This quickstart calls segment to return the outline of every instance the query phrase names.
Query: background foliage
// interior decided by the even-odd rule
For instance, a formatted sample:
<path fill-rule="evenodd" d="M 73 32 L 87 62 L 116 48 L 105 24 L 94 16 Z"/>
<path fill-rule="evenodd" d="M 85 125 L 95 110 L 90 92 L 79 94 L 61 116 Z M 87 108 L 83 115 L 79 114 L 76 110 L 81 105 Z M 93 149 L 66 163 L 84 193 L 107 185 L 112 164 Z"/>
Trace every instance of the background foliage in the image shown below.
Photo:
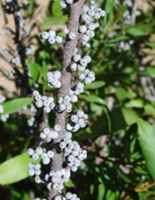
<path fill-rule="evenodd" d="M 117 2 L 113 0 L 98 0 L 98 2 L 106 12 L 106 16 L 101 22 L 100 28 L 95 39 L 92 42 L 91 54 L 93 62 L 92 67 L 96 74 L 96 82 L 87 86 L 87 95 L 80 95 L 79 106 L 83 107 L 89 115 L 90 120 L 89 125 L 86 130 L 82 130 L 74 136 L 89 153 L 87 161 L 66 185 L 67 188 L 75 192 L 84 200 L 88 199 L 93 200 L 154 200 L 155 198 L 155 167 L 155 74 L 155 23 L 154 19 L 155 15 L 155 7 L 153 1 L 137 0 L 136 9 L 133 2 L 132 8 L 126 5 L 125 1 Z M 23 200 L 29 200 L 33 191 L 43 192 L 36 186 L 30 178 L 21 180 L 29 175 L 25 174 L 25 169 L 21 170 L 20 166 L 25 166 L 28 160 L 27 156 L 23 154 L 31 144 L 32 146 L 37 133 L 31 135 L 32 130 L 27 126 L 26 119 L 23 114 L 18 115 L 16 114 L 22 107 L 27 106 L 31 103 L 32 99 L 28 97 L 8 101 L 4 106 L 5 113 L 13 113 L 7 122 L 0 122 L 1 131 L 0 138 L 0 163 L 21 153 L 20 157 L 14 159 L 0 165 L 0 184 L 3 185 L 0 189 L 0 199 Z M 61 68 L 61 64 L 54 54 L 49 54 L 50 47 L 40 44 L 38 50 L 34 57 L 27 60 L 31 77 L 28 84 L 31 88 L 38 81 L 43 90 L 47 87 L 46 82 L 47 65 L 52 65 L 54 69 Z M 64 26 L 68 16 L 63 14 L 56 0 L 51 2 L 45 19 L 40 25 L 41 30 L 51 28 L 57 29 Z M 28 15 L 32 16 L 37 5 L 34 0 L 29 0 Z M 20 176 L 20 183 L 18 177 L 10 175 L 7 171 L 13 171 Z M 127 19 L 127 10 L 131 19 Z M 6 185 L 11 182 L 17 182 L 10 185 Z"/>

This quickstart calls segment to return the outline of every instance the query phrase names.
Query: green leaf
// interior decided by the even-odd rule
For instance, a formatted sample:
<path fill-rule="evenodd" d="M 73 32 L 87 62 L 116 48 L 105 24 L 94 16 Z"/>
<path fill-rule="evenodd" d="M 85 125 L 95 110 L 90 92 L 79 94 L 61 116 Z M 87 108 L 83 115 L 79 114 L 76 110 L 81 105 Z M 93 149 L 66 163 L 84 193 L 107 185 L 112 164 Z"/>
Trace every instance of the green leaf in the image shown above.
<path fill-rule="evenodd" d="M 145 36 L 151 33 L 153 29 L 152 26 L 153 25 L 147 24 L 137 24 L 137 25 L 129 27 L 127 30 L 127 33 L 133 36 L 138 37 Z"/>
<path fill-rule="evenodd" d="M 29 73 L 34 83 L 36 82 L 39 76 L 40 70 L 40 66 L 36 63 L 29 61 L 27 62 Z"/>
<path fill-rule="evenodd" d="M 106 193 L 105 187 L 106 186 L 102 183 L 98 185 L 98 191 L 97 200 L 103 200 L 104 199 L 105 191 Z"/>
<path fill-rule="evenodd" d="M 155 119 L 155 107 L 154 106 L 150 104 L 146 104 L 144 108 L 146 114 L 153 116 Z"/>
<path fill-rule="evenodd" d="M 61 5 L 60 0 L 53 0 L 52 7 L 52 16 L 49 16 L 45 18 L 43 23 L 42 26 L 43 29 L 50 29 L 48 28 L 56 29 L 60 29 L 64 28 L 65 24 L 66 23 L 68 18 L 67 15 L 63 15 L 63 13 Z"/>
<path fill-rule="evenodd" d="M 133 99 L 131 100 L 125 104 L 126 107 L 131 108 L 143 108 L 144 106 L 144 101 L 141 99 Z"/>
<path fill-rule="evenodd" d="M 29 176 L 28 169 L 28 165 L 30 161 L 30 158 L 28 154 L 26 153 L 24 153 L 8 160 L 1 164 L 0 165 L 0 185 L 6 185 L 18 182 L 28 177 Z"/>
<path fill-rule="evenodd" d="M 65 182 L 65 187 L 70 188 L 76 187 L 75 186 L 74 182 L 70 179 L 69 181 Z"/>
<path fill-rule="evenodd" d="M 149 171 L 155 181 L 155 125 L 151 125 L 143 120 L 141 119 L 139 119 L 138 122 L 138 128 L 139 140 L 141 148 L 147 164 Z"/>
<path fill-rule="evenodd" d="M 62 9 L 61 5 L 60 0 L 54 0 L 53 3 L 52 8 L 52 12 L 53 16 L 58 17 L 59 17 L 63 16 Z"/>
<path fill-rule="evenodd" d="M 106 33 L 111 26 L 113 22 L 114 14 L 114 12 L 115 0 L 106 0 L 105 8 L 106 16 L 105 14 L 104 21 L 105 31 Z"/>
<path fill-rule="evenodd" d="M 3 105 L 4 110 L 4 114 L 9 114 L 14 113 L 31 104 L 32 102 L 32 97 L 24 97 L 26 98 L 22 97 L 24 98 L 19 98 L 5 102 Z"/>
<path fill-rule="evenodd" d="M 95 81 L 94 83 L 88 84 L 85 88 L 90 90 L 93 89 L 91 90 L 96 89 L 103 87 L 104 85 L 105 87 L 105 82 L 103 81 Z"/>
<path fill-rule="evenodd" d="M 133 98 L 137 95 L 131 90 L 130 90 L 119 87 L 120 88 L 115 88 L 116 95 L 119 100 L 121 101 L 131 98 Z"/>
<path fill-rule="evenodd" d="M 101 98 L 95 95 L 87 95 L 89 96 L 85 95 L 81 95 L 81 97 L 80 95 L 81 99 L 83 99 L 88 102 L 91 103 L 98 103 L 96 104 L 106 105 L 105 101 Z"/>
<path fill-rule="evenodd" d="M 68 16 L 56 17 L 58 16 L 54 17 L 46 17 L 43 24 L 42 23 L 42 28 L 45 29 L 50 29 L 48 28 L 56 29 L 60 29 L 64 28 L 66 22 L 68 18 L 66 17 Z"/>
<path fill-rule="evenodd" d="M 48 69 L 48 65 L 44 63 L 41 69 L 41 75 L 44 81 L 47 82 L 47 77 Z"/>
<path fill-rule="evenodd" d="M 106 195 L 106 198 L 104 199 L 109 200 L 116 200 L 116 195 L 118 195 L 114 192 L 110 190 L 109 190 Z"/>
<path fill-rule="evenodd" d="M 154 78 L 155 78 L 155 66 L 152 66 L 147 68 L 143 71 L 143 73 L 146 77 L 147 76 Z"/>
<path fill-rule="evenodd" d="M 148 42 L 147 44 L 150 48 L 155 49 L 155 43 L 151 42 Z"/>
<path fill-rule="evenodd" d="M 135 123 L 136 123 L 139 118 L 138 114 L 133 110 L 129 108 L 123 108 L 122 111 L 124 117 L 127 124 L 127 125 L 131 125 Z"/>
<path fill-rule="evenodd" d="M 24 193 L 24 195 L 23 200 L 31 200 L 30 195 L 26 193 Z"/>

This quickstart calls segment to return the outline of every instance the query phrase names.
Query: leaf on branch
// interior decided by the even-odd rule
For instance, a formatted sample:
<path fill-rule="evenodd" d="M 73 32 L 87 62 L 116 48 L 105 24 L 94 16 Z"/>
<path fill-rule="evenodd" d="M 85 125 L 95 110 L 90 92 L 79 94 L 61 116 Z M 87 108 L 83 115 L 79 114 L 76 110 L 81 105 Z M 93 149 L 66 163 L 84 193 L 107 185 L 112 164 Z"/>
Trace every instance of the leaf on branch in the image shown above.
<path fill-rule="evenodd" d="M 39 64 L 33 62 L 29 60 L 28 63 L 27 61 L 29 73 L 32 79 L 32 81 L 34 84 L 37 80 L 39 76 L 40 72 L 40 68 Z"/>
<path fill-rule="evenodd" d="M 87 102 L 91 103 L 95 103 L 103 105 L 106 105 L 106 103 L 102 98 L 95 95 L 92 95 L 92 94 L 88 96 L 87 95 L 83 95 L 79 96 L 82 97 L 80 98 L 86 101 Z"/>
<path fill-rule="evenodd" d="M 58 17 L 62 17 L 63 15 L 62 9 L 61 5 L 60 0 L 54 0 L 53 3 L 52 8 L 52 12 L 53 16 Z"/>
<path fill-rule="evenodd" d="M 138 122 L 138 126 L 139 142 L 144 156 L 147 164 L 148 170 L 149 168 L 150 173 L 154 180 L 155 180 L 155 125 L 151 125 L 143 120 L 141 119 L 139 119 Z"/>
<path fill-rule="evenodd" d="M 153 26 L 150 24 L 137 24 L 134 26 L 132 26 L 127 29 L 127 33 L 131 35 L 132 36 L 136 37 L 140 37 L 145 36 L 149 34 L 153 31 Z"/>
<path fill-rule="evenodd" d="M 28 165 L 30 161 L 30 158 L 28 154 L 27 153 L 23 153 L 4 162 L 5 163 L 0 164 L 0 185 L 6 185 L 15 183 L 20 181 L 28 177 L 29 176 L 28 169 Z"/>
<path fill-rule="evenodd" d="M 63 28 L 68 18 L 66 15 L 63 15 L 62 6 L 61 8 L 60 0 L 54 0 L 52 6 L 52 16 L 50 16 L 46 17 L 43 24 L 42 25 L 43 29 L 46 29 L 51 28 L 56 29 Z"/>
<path fill-rule="evenodd" d="M 4 110 L 4 114 L 9 114 L 14 113 L 21 110 L 22 109 L 27 106 L 31 104 L 33 99 L 31 98 L 33 97 L 24 97 L 26 98 L 22 97 L 24 98 L 19 98 L 5 102 L 3 105 Z"/>
<path fill-rule="evenodd" d="M 89 90 L 91 90 L 92 88 L 92 90 L 100 88 L 104 86 L 105 86 L 105 82 L 103 81 L 95 81 L 94 83 L 88 84 L 85 88 Z"/>

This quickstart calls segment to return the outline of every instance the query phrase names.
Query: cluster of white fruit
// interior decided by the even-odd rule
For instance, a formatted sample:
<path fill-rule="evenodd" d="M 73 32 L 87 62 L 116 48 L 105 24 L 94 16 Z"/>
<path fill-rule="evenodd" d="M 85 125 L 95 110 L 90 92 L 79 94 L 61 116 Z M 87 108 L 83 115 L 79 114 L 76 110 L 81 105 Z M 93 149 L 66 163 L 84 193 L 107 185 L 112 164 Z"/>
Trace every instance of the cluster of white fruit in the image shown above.
<path fill-rule="evenodd" d="M 36 177 L 36 182 L 41 183 L 46 183 L 49 190 L 54 189 L 58 195 L 53 200 L 79 200 L 76 194 L 68 193 L 64 196 L 62 193 L 64 188 L 64 183 L 70 179 L 71 172 L 77 171 L 82 162 L 86 159 L 87 155 L 87 151 L 82 149 L 77 141 L 72 140 L 72 133 L 80 130 L 80 128 L 85 128 L 88 122 L 88 116 L 80 108 L 78 111 L 66 119 L 66 130 L 63 130 L 63 134 L 59 134 L 62 133 L 61 127 L 57 125 L 52 128 L 47 127 L 43 129 L 40 135 L 41 142 L 38 148 L 42 150 L 37 153 L 37 149 L 35 150 L 30 150 L 29 154 L 32 156 L 33 161 L 30 165 L 30 174 Z M 69 91 L 68 94 L 57 99 L 50 97 L 42 96 L 37 90 L 33 93 L 35 105 L 38 108 L 43 108 L 45 112 L 50 112 L 53 110 L 60 112 L 64 112 L 64 111 L 69 113 L 73 111 L 73 103 L 76 103 L 80 94 L 84 92 L 84 88 L 86 84 L 89 84 L 95 80 L 95 76 L 94 72 L 90 71 L 88 67 L 91 62 L 91 58 L 88 54 L 84 54 L 80 53 L 87 47 L 90 47 L 90 39 L 95 36 L 95 29 L 100 26 L 97 21 L 101 17 L 105 15 L 105 12 L 101 9 L 97 7 L 96 3 L 92 0 L 91 2 L 85 5 L 82 11 L 82 15 L 80 19 L 80 25 L 78 30 L 79 42 L 78 48 L 75 49 L 71 62 L 70 69 L 73 75 L 72 80 L 75 81 Z M 47 73 L 48 85 L 54 89 L 58 89 L 62 87 L 61 76 L 61 71 L 51 71 Z M 63 156 L 64 167 L 58 170 L 52 168 L 52 163 L 53 157 L 57 155 L 57 147 Z M 61 43 L 57 41 L 57 35 L 55 31 L 50 30 L 41 34 L 42 39 L 45 41 L 47 40 L 50 44 Z M 42 171 L 42 180 L 40 174 L 41 169 L 35 160 L 40 160 L 44 165 L 48 165 L 48 169 L 44 170 Z M 73 0 L 62 0 L 61 3 L 62 7 L 66 8 L 76 1 Z M 66 29 L 65 34 L 68 34 L 68 39 L 73 40 L 78 36 L 74 33 L 70 32 Z M 46 148 L 40 146 L 46 146 L 48 144 Z M 47 150 L 47 149 L 51 148 L 51 150 Z M 50 158 L 49 155 L 49 151 L 50 151 Z"/>
<path fill-rule="evenodd" d="M 79 197 L 78 198 L 76 194 L 73 194 L 69 192 L 64 196 L 56 196 L 54 200 L 80 200 Z"/>
<path fill-rule="evenodd" d="M 28 153 L 32 159 L 32 160 L 29 164 L 29 172 L 30 176 L 35 176 L 35 182 L 38 183 L 43 183 L 47 180 L 43 180 L 41 177 L 42 170 L 41 167 L 42 167 L 41 162 L 44 165 L 49 165 L 49 164 L 52 160 L 54 156 L 54 152 L 51 150 L 47 150 L 47 149 L 40 146 L 35 149 L 30 148 L 28 151 Z"/>
<path fill-rule="evenodd" d="M 81 41 L 84 46 L 90 47 L 90 42 L 89 44 L 90 39 L 92 39 L 95 35 L 95 29 L 99 27 L 99 25 L 98 21 L 101 17 L 105 16 L 105 11 L 98 7 L 96 3 L 96 1 L 92 0 L 90 5 L 86 5 L 83 7 L 82 22 L 81 26 L 79 27 L 79 31 L 80 31 L 82 36 L 81 37 Z"/>
<path fill-rule="evenodd" d="M 74 172 L 76 172 L 79 167 L 81 164 L 81 162 L 87 158 L 87 154 L 86 150 L 82 150 L 79 144 L 78 143 L 78 142 L 70 140 L 70 142 L 69 140 L 67 144 L 66 142 L 66 145 L 64 149 L 61 149 L 64 151 L 64 155 L 66 159 L 68 165 L 70 169 Z M 62 146 L 62 142 L 60 145 Z"/>
<path fill-rule="evenodd" d="M 51 97 L 46 96 L 42 96 L 39 92 L 35 90 L 33 93 L 34 101 L 36 102 L 34 102 L 37 108 L 43 108 L 46 113 L 50 113 L 55 107 L 55 105 L 54 98 L 50 96 Z"/>
<path fill-rule="evenodd" d="M 47 74 L 48 82 L 49 86 L 53 86 L 55 88 L 60 88 L 61 86 L 61 72 L 59 71 L 54 71 L 52 72 L 48 72 Z"/>
<path fill-rule="evenodd" d="M 51 187 L 55 190 L 59 192 L 60 193 L 61 193 L 64 187 L 64 183 L 69 180 L 69 179 L 71 175 L 70 170 L 66 168 L 56 171 L 51 170 L 50 175 L 49 173 L 51 181 L 48 185 L 48 187 L 47 185 L 48 189 L 51 189 Z"/>
<path fill-rule="evenodd" d="M 40 138 L 46 142 L 48 143 L 58 138 L 59 132 L 61 129 L 62 128 L 58 125 L 55 125 L 54 129 L 48 128 L 44 128 L 40 135 Z"/>
<path fill-rule="evenodd" d="M 82 57 L 80 53 L 79 51 L 78 53 L 78 49 L 75 49 L 74 55 L 73 57 L 73 61 L 71 65 L 71 70 L 74 71 L 84 71 L 88 65 L 91 61 L 91 57 L 88 55 Z"/>
<path fill-rule="evenodd" d="M 63 38 L 61 36 L 57 35 L 55 31 L 51 30 L 43 32 L 41 34 L 41 39 L 44 41 L 48 41 L 49 44 L 61 44 L 63 42 Z"/>
<path fill-rule="evenodd" d="M 68 123 L 66 129 L 67 127 L 67 130 L 72 132 L 76 132 L 81 128 L 85 128 L 87 124 L 88 119 L 88 115 L 83 112 L 82 110 L 78 110 L 77 113 L 71 116 L 71 123 Z"/>
<path fill-rule="evenodd" d="M 69 114 L 72 110 L 72 104 L 78 101 L 78 95 L 79 95 L 84 92 L 84 84 L 80 82 L 78 82 L 73 88 L 69 90 L 69 94 L 65 96 L 59 98 L 58 102 L 59 106 L 59 110 L 62 112 L 66 110 Z"/>
<path fill-rule="evenodd" d="M 74 1 L 75 0 L 61 0 L 61 4 L 62 8 L 67 8 L 67 6 L 72 4 Z"/>

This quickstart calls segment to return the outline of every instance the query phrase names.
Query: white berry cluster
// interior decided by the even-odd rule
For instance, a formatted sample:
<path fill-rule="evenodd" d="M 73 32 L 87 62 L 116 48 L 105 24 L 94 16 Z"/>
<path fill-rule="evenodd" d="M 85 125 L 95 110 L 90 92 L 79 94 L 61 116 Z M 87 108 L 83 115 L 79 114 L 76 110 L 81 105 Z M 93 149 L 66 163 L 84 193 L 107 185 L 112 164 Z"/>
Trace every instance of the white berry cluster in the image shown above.
<path fill-rule="evenodd" d="M 72 4 L 73 2 L 74 4 L 74 0 L 61 0 L 61 4 L 62 8 L 67 8 L 67 6 Z"/>
<path fill-rule="evenodd" d="M 93 82 L 94 80 L 95 82 L 95 73 L 94 72 L 87 69 L 82 73 L 80 74 L 79 79 L 85 83 L 85 84 L 89 84 Z"/>
<path fill-rule="evenodd" d="M 27 121 L 27 122 L 30 128 L 31 127 L 35 124 L 35 118 L 37 111 L 36 107 L 35 107 L 33 103 L 30 108 L 31 116 Z"/>
<path fill-rule="evenodd" d="M 64 137 L 61 141 L 60 144 L 60 148 L 63 150 L 64 154 L 65 157 L 69 168 L 74 172 L 77 171 L 78 167 L 80 166 L 82 161 L 87 158 L 87 153 L 86 151 L 81 149 L 80 144 L 79 146 L 78 142 L 71 140 L 72 136 L 71 132 L 66 131 Z"/>
<path fill-rule="evenodd" d="M 74 99 L 75 100 L 74 96 L 67 95 L 63 97 L 60 97 L 58 101 L 59 105 L 59 110 L 62 112 L 66 110 L 69 114 L 72 110 L 72 106 L 73 100 L 75 103 Z"/>
<path fill-rule="evenodd" d="M 54 30 L 51 30 L 43 32 L 41 34 L 41 39 L 44 41 L 48 41 L 49 44 L 59 44 L 63 43 L 63 38 L 61 36 L 57 35 L 57 34 Z"/>
<path fill-rule="evenodd" d="M 86 55 L 82 57 L 81 53 L 77 50 L 79 49 L 75 49 L 75 51 L 73 57 L 73 61 L 70 67 L 73 72 L 78 72 L 79 80 L 83 82 L 84 84 L 88 84 L 94 81 L 95 80 L 95 76 L 94 72 L 93 72 L 88 69 L 87 70 L 88 65 L 91 61 L 91 57 L 88 55 Z"/>
<path fill-rule="evenodd" d="M 69 180 L 71 173 L 77 171 L 83 161 L 87 156 L 87 151 L 82 149 L 77 141 L 72 140 L 72 133 L 79 131 L 81 128 L 85 128 L 88 123 L 88 115 L 86 114 L 80 109 L 75 112 L 71 115 L 68 114 L 66 119 L 65 128 L 64 130 L 61 130 L 61 126 L 57 123 L 53 128 L 49 128 L 48 125 L 41 130 L 40 137 L 41 141 L 39 145 L 35 150 L 31 149 L 29 150 L 29 154 L 32 158 L 32 163 L 31 161 L 29 171 L 31 176 L 35 176 L 35 181 L 39 183 L 41 182 L 46 184 L 48 189 L 51 190 L 52 187 L 59 195 L 54 198 L 54 200 L 79 200 L 76 194 L 68 193 L 66 195 L 62 195 L 64 187 L 64 183 Z M 86 47 L 90 47 L 90 39 L 95 36 L 95 29 L 100 25 L 97 21 L 101 17 L 105 15 L 105 12 L 101 9 L 97 7 L 96 3 L 92 0 L 90 4 L 89 3 L 85 5 L 82 11 L 82 15 L 80 19 L 81 25 L 79 26 L 78 33 L 70 32 L 66 29 L 64 34 L 68 34 L 67 40 L 73 40 L 79 38 L 78 42 L 79 42 L 78 46 L 73 53 L 70 65 L 68 70 L 70 70 L 73 76 L 72 77 L 71 86 L 68 90 L 68 94 L 63 95 L 62 91 L 62 96 L 55 99 L 52 97 L 43 96 L 37 91 L 33 92 L 34 102 L 35 108 L 42 108 L 47 114 L 51 111 L 58 112 L 61 117 L 61 113 L 66 112 L 70 113 L 75 110 L 73 110 L 73 104 L 77 102 L 80 94 L 84 92 L 85 85 L 89 84 L 95 80 L 95 74 L 88 68 L 92 58 L 88 55 Z M 58 89 L 62 87 L 62 83 L 61 78 L 62 75 L 60 71 L 49 71 L 47 74 L 48 85 L 53 88 Z M 61 43 L 62 41 L 57 35 L 55 31 L 50 30 L 41 34 L 42 41 L 47 41 L 51 44 Z M 52 162 L 54 157 L 56 160 L 59 151 L 62 153 L 64 165 L 61 169 L 53 169 Z M 66 8 L 76 1 L 73 0 L 62 0 L 61 3 L 62 7 Z M 41 161 L 41 166 L 37 164 L 37 160 Z"/>
<path fill-rule="evenodd" d="M 50 150 L 46 150 L 46 149 L 41 147 L 40 145 L 39 147 L 38 147 L 35 149 L 30 148 L 28 151 L 29 155 L 31 156 L 33 161 L 37 161 L 41 159 L 43 164 L 46 165 L 50 163 L 50 161 L 54 156 L 54 152 Z"/>
<path fill-rule="evenodd" d="M 76 132 L 81 128 L 85 128 L 87 124 L 88 120 L 88 115 L 86 114 L 81 110 L 77 111 L 77 113 L 71 116 L 71 123 L 68 123 L 66 129 L 67 127 L 67 130 L 72 132 Z"/>
<path fill-rule="evenodd" d="M 42 170 L 41 169 L 41 163 L 46 166 L 47 165 L 49 165 L 52 160 L 54 156 L 54 152 L 51 150 L 46 150 L 46 148 L 43 148 L 40 146 L 35 149 L 30 148 L 28 151 L 28 154 L 31 156 L 32 160 L 29 164 L 29 172 L 30 176 L 35 176 L 35 182 L 38 183 L 43 183 L 45 180 L 44 181 L 41 177 Z"/>
<path fill-rule="evenodd" d="M 105 11 L 104 11 L 100 8 L 98 8 L 96 2 L 93 0 L 92 0 L 90 4 L 91 5 L 85 5 L 83 9 L 82 21 L 82 25 L 79 28 L 79 30 L 82 35 L 81 40 L 82 44 L 88 47 L 90 46 L 89 42 L 95 35 L 95 29 L 99 27 L 99 23 L 96 21 L 98 20 L 102 17 L 105 16 Z"/>
<path fill-rule="evenodd" d="M 53 99 L 53 97 L 43 96 L 36 90 L 33 92 L 34 102 L 37 108 L 43 108 L 46 113 L 50 113 L 55 107 L 54 97 Z"/>
<path fill-rule="evenodd" d="M 59 135 L 59 131 L 61 131 L 61 127 L 58 125 L 54 125 L 56 126 L 52 129 L 47 127 L 48 128 L 44 128 L 40 135 L 40 138 L 47 143 L 48 143 L 58 138 Z"/>
<path fill-rule="evenodd" d="M 57 171 L 51 171 L 50 173 L 51 183 L 48 184 L 48 188 L 50 189 L 51 187 L 55 190 L 59 192 L 61 192 L 62 191 L 64 187 L 64 183 L 68 181 L 70 177 L 71 174 L 69 169 L 65 168 L 62 169 Z"/>
<path fill-rule="evenodd" d="M 79 53 L 77 49 L 76 49 L 73 57 L 73 61 L 70 68 L 71 68 L 72 71 L 84 71 L 88 65 L 91 61 L 91 57 L 88 55 L 82 57 L 80 53 Z"/>
<path fill-rule="evenodd" d="M 84 92 L 84 84 L 80 82 L 78 82 L 73 88 L 69 90 L 69 94 L 63 97 L 60 97 L 58 101 L 59 106 L 59 110 L 62 112 L 66 110 L 69 114 L 72 110 L 72 104 L 78 101 L 78 95 L 79 95 Z"/>
<path fill-rule="evenodd" d="M 55 197 L 54 200 L 80 200 L 79 197 L 75 194 L 68 192 L 65 196 L 61 196 L 61 195 Z"/>
<path fill-rule="evenodd" d="M 60 88 L 61 86 L 61 72 L 59 71 L 54 71 L 52 72 L 48 72 L 47 74 L 48 82 L 49 86 L 51 86 L 55 88 Z"/>

